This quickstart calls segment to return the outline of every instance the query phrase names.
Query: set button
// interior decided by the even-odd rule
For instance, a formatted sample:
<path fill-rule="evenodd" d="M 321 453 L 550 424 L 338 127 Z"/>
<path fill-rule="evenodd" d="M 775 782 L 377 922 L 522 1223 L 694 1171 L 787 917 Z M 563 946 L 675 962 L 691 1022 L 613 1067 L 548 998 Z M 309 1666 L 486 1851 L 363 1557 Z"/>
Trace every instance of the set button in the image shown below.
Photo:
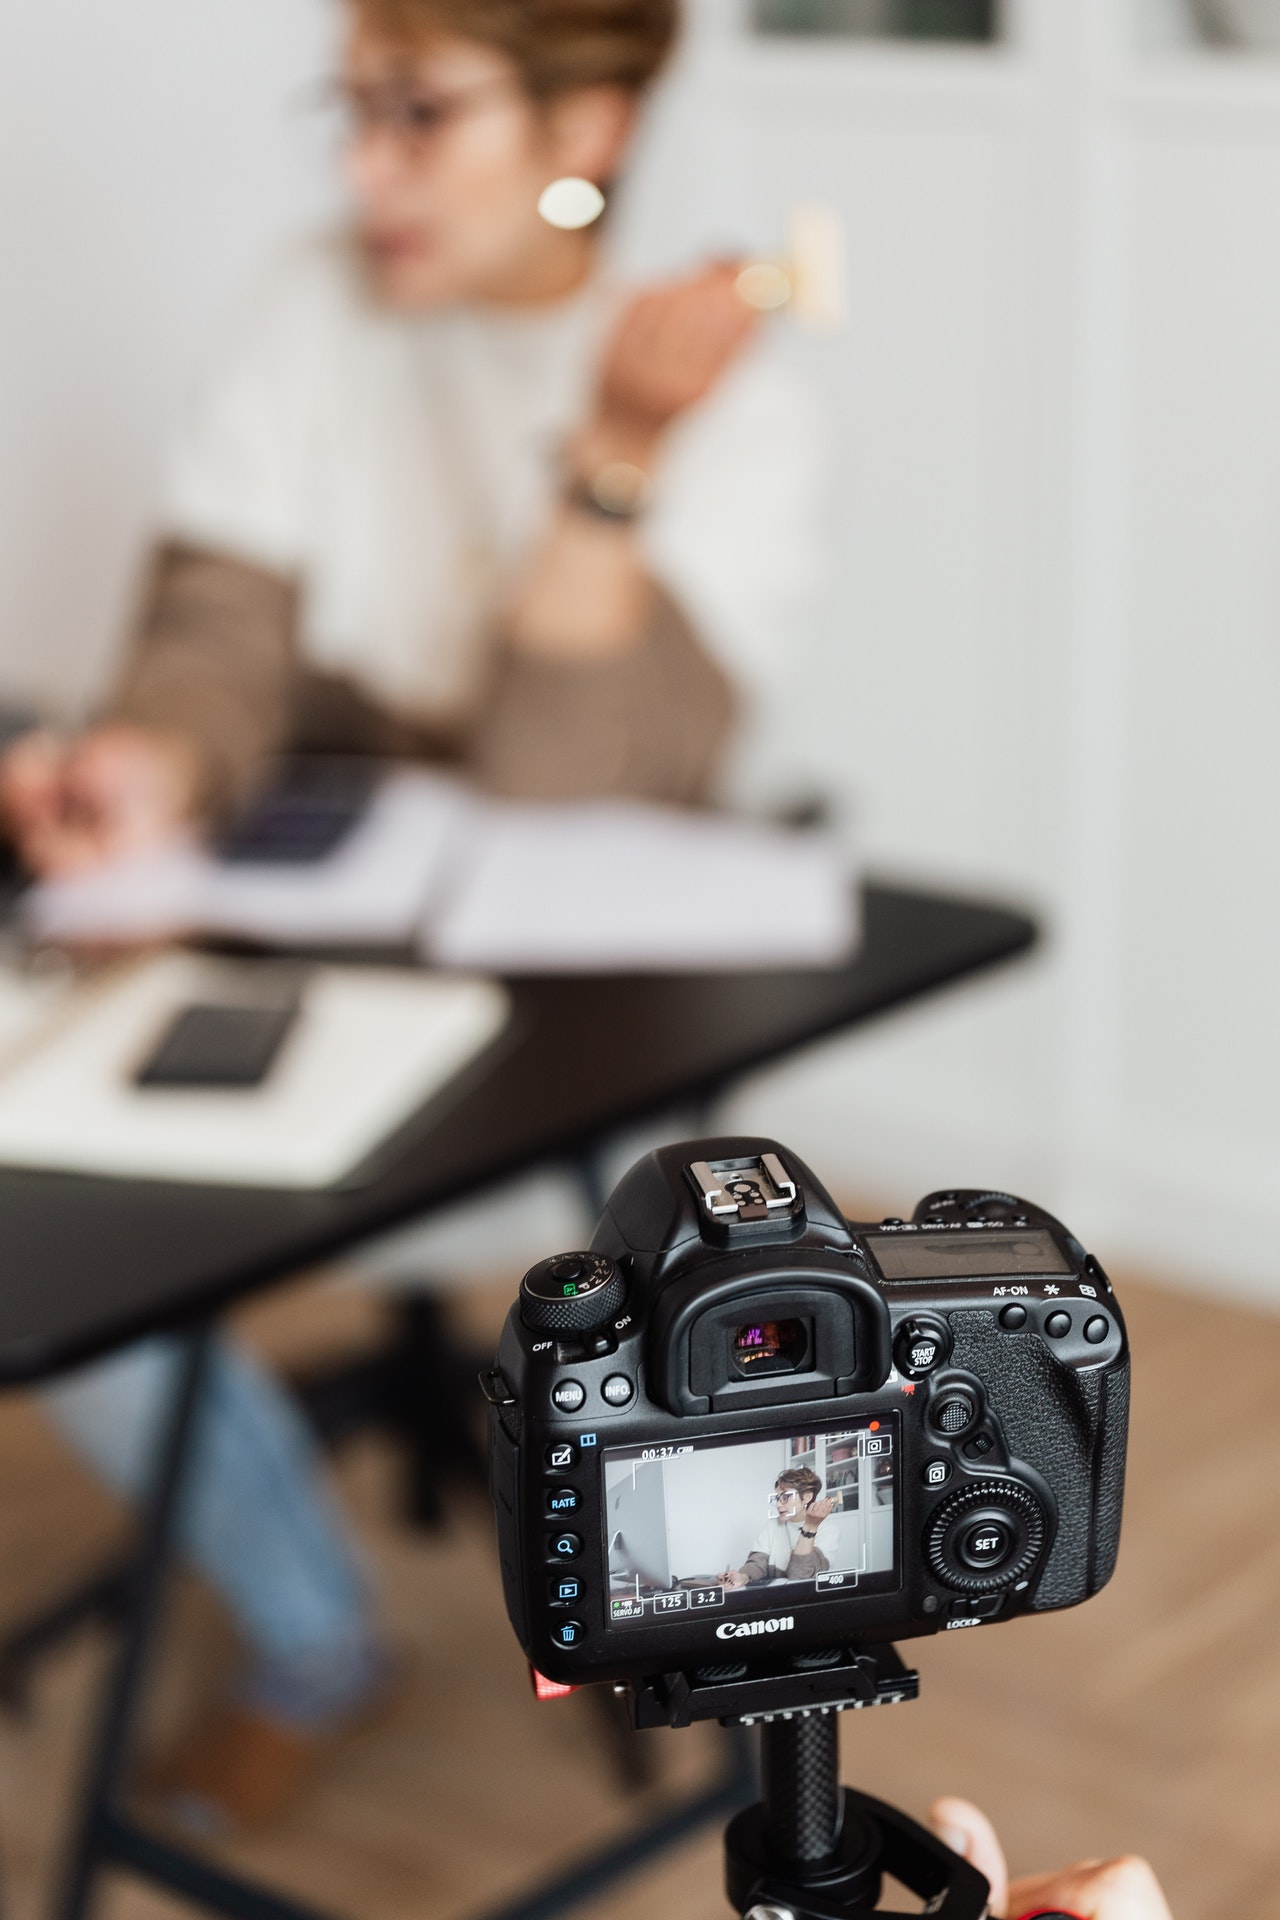
<path fill-rule="evenodd" d="M 549 1543 L 549 1554 L 554 1560 L 569 1561 L 577 1558 L 582 1550 L 582 1539 L 576 1533 L 567 1530 L 553 1536 Z"/>
<path fill-rule="evenodd" d="M 547 1492 L 547 1512 L 553 1516 L 562 1516 L 576 1512 L 581 1504 L 581 1496 L 577 1489 L 570 1487 L 558 1487 Z"/>
<path fill-rule="evenodd" d="M 998 1568 L 1011 1556 L 1017 1537 L 1012 1528 L 997 1519 L 985 1517 L 961 1533 L 955 1545 L 961 1559 L 966 1565 L 978 1571 Z"/>

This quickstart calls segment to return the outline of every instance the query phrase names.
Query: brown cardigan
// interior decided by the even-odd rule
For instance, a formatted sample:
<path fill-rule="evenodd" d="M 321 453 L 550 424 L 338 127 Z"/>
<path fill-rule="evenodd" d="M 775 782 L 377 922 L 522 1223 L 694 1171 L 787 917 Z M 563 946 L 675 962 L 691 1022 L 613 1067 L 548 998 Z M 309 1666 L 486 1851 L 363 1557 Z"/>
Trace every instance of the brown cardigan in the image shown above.
<path fill-rule="evenodd" d="M 324 751 L 426 758 L 455 765 L 498 794 L 537 800 L 623 795 L 690 803 L 706 798 L 734 722 L 734 689 L 669 596 L 655 586 L 647 630 L 632 651 L 606 662 L 567 665 L 529 660 L 499 645 L 487 691 L 470 723 L 436 731 L 379 706 L 348 679 L 315 671 L 302 662 L 297 639 L 301 583 L 225 554 L 170 540 L 152 556 L 133 640 L 108 716 L 184 735 L 198 743 L 205 770 L 205 806 L 214 813 L 233 808 L 254 791 L 271 756 L 284 751 Z"/>

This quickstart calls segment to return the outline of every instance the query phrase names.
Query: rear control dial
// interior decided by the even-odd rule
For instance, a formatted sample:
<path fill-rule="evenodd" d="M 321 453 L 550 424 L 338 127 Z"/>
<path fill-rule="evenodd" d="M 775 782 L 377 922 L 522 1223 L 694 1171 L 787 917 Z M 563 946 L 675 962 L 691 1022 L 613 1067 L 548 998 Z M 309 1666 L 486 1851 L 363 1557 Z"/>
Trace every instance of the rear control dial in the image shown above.
<path fill-rule="evenodd" d="M 556 1255 L 533 1266 L 522 1280 L 520 1291 L 521 1316 L 525 1326 L 548 1331 L 584 1331 L 603 1326 L 620 1311 L 625 1297 L 625 1284 L 614 1262 L 602 1254 L 583 1252 Z"/>
<path fill-rule="evenodd" d="M 1029 1488 L 1011 1480 L 976 1483 L 955 1492 L 936 1510 L 924 1532 L 925 1556 L 940 1583 L 965 1593 L 997 1592 L 1008 1588 L 1024 1577 L 1039 1558 L 1047 1534 L 1044 1509 Z"/>

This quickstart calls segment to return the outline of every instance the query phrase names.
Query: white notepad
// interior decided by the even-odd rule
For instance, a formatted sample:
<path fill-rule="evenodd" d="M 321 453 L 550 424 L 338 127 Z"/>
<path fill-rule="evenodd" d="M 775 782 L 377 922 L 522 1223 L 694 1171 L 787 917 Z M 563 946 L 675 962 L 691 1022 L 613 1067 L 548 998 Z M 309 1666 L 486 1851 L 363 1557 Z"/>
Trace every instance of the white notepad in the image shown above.
<path fill-rule="evenodd" d="M 283 947 L 412 947 L 441 964 L 490 972 L 730 970 L 837 965 L 850 956 L 859 934 L 857 897 L 848 852 L 825 833 L 791 831 L 742 817 L 627 801 L 533 804 L 492 801 L 453 779 L 420 769 L 401 769 L 386 775 L 365 818 L 329 858 L 303 867 L 223 864 L 188 842 L 87 875 L 33 888 L 23 903 L 27 926 L 39 940 L 71 943 L 134 942 L 190 933 L 233 935 Z"/>
<path fill-rule="evenodd" d="M 339 1182 L 497 1037 L 508 1016 L 508 995 L 491 981 L 380 968 L 319 966 L 305 975 L 298 1017 L 262 1087 L 248 1089 L 139 1088 L 132 1078 L 177 1012 L 194 1002 L 252 997 L 252 965 L 170 952 L 129 964 L 63 997 L 41 1032 L 29 1024 L 20 1048 L 0 1064 L 0 1163 L 89 1173 L 263 1187 L 316 1188 Z"/>
<path fill-rule="evenodd" d="M 793 831 L 736 817 L 620 801 L 485 807 L 471 837 L 462 884 L 427 912 L 423 933 L 424 950 L 444 965 L 512 973 L 766 969 L 839 964 L 856 945 L 858 901 L 844 854 L 823 834 Z"/>

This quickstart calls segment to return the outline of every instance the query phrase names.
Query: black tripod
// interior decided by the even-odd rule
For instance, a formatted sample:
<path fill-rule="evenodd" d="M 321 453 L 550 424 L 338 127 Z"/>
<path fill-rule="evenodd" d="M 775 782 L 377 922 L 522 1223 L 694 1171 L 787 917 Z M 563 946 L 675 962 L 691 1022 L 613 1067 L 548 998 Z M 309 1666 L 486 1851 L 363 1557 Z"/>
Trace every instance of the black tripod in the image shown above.
<path fill-rule="evenodd" d="M 859 1920 L 876 1912 L 886 1876 L 926 1901 L 926 1911 L 949 1920 L 986 1920 L 989 1888 L 984 1877 L 920 1825 L 881 1801 L 839 1785 L 838 1722 L 843 1711 L 915 1697 L 919 1676 L 905 1669 L 892 1646 L 865 1653 L 848 1648 L 786 1662 L 701 1669 L 692 1675 L 670 1674 L 633 1689 L 636 1726 L 679 1725 L 714 1716 L 727 1725 L 761 1725 L 762 1799 L 733 1817 L 725 1831 L 726 1889 L 731 1906 L 748 1920 Z"/>

